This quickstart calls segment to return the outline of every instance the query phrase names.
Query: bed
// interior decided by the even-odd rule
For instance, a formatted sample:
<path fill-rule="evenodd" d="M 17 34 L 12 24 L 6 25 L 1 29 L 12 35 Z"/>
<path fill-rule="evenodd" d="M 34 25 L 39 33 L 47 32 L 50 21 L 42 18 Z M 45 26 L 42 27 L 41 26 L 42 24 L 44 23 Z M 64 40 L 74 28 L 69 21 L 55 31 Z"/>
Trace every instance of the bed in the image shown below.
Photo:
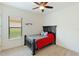
<path fill-rule="evenodd" d="M 41 49 L 51 44 L 56 44 L 56 26 L 43 26 L 43 30 L 44 32 L 48 32 L 48 34 L 46 36 L 37 34 L 33 35 L 28 35 L 30 36 L 25 35 L 24 38 L 24 45 L 26 46 L 27 45 L 32 51 L 32 55 L 35 55 L 37 50 Z"/>

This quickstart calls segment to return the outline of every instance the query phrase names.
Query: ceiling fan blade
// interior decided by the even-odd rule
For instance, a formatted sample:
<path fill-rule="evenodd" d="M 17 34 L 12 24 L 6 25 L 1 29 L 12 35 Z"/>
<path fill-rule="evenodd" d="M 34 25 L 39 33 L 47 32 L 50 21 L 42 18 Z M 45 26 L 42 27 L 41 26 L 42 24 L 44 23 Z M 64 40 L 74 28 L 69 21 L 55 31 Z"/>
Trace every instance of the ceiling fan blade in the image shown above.
<path fill-rule="evenodd" d="M 48 2 L 40 2 L 40 6 L 41 5 L 45 6 Z"/>
<path fill-rule="evenodd" d="M 38 2 L 34 2 L 35 4 L 40 5 Z"/>
<path fill-rule="evenodd" d="M 38 7 L 34 7 L 36 8 L 32 8 L 35 9 L 40 8 Z"/>
<path fill-rule="evenodd" d="M 41 5 L 45 2 L 40 2 L 40 6 Z"/>
<path fill-rule="evenodd" d="M 45 6 L 45 8 L 54 8 L 51 6 Z"/>
<path fill-rule="evenodd" d="M 44 2 L 44 6 L 45 5 L 49 2 Z"/>

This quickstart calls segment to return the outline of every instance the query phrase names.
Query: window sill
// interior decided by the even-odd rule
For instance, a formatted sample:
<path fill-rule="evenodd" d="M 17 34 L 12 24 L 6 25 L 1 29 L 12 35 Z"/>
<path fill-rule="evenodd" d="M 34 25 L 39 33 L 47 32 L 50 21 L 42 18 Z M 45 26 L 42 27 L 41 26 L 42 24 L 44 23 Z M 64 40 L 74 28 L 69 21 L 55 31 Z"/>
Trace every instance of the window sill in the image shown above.
<path fill-rule="evenodd" d="M 10 40 L 19 40 L 23 37 L 17 37 L 15 38 L 10 38 Z"/>

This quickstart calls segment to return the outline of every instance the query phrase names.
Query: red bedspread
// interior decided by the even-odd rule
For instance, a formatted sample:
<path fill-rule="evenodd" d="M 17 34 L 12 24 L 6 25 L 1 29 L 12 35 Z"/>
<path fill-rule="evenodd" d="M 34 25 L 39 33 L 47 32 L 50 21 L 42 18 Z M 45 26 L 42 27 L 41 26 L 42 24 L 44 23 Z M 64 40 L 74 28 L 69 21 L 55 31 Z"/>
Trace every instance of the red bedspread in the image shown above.
<path fill-rule="evenodd" d="M 42 48 L 47 45 L 53 43 L 55 39 L 55 35 L 51 33 L 50 32 L 47 36 L 49 37 L 45 38 L 44 38 L 37 40 L 36 44 L 38 49 Z"/>

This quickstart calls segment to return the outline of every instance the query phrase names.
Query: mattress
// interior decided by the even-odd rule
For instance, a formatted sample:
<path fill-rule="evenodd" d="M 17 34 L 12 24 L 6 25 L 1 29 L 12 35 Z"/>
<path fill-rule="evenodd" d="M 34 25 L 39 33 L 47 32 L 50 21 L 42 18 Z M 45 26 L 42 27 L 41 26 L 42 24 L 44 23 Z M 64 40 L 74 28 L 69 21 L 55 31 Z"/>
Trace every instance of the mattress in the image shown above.
<path fill-rule="evenodd" d="M 45 38 L 48 36 L 40 35 L 29 35 L 28 37 L 27 35 L 27 40 L 32 43 L 35 38 L 35 42 L 36 41 L 40 39 Z"/>

